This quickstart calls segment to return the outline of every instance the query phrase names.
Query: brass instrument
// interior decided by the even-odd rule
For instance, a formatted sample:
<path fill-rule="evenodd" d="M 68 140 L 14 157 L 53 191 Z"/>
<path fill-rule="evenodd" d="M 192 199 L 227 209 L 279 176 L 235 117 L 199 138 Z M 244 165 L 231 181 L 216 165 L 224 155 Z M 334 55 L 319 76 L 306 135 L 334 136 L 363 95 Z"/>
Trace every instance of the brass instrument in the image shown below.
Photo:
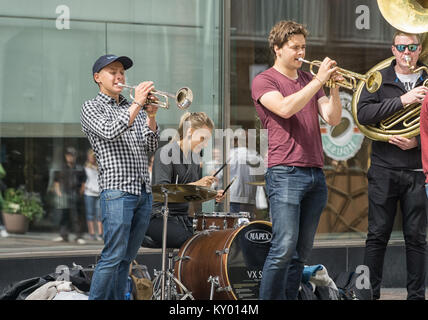
<path fill-rule="evenodd" d="M 155 90 L 150 91 L 150 95 L 162 97 L 164 98 L 164 101 L 151 102 L 150 105 L 151 105 L 167 109 L 169 109 L 169 97 L 174 99 L 178 108 L 183 110 L 188 108 L 191 104 L 193 100 L 193 94 L 191 89 L 187 87 L 183 87 L 178 90 L 175 94 L 173 94 L 166 92 Z M 130 89 L 130 97 L 133 101 L 134 97 L 132 94 L 132 90 L 135 90 L 136 86 L 132 86 L 120 83 L 118 83 L 119 86 Z"/>
<path fill-rule="evenodd" d="M 420 103 L 406 104 L 404 108 L 394 114 L 386 119 L 381 121 L 379 127 L 383 130 L 389 130 L 393 127 L 401 122 L 409 137 L 414 136 L 419 134 L 419 124 L 421 107 L 422 107 Z M 411 65 L 411 57 L 406 54 L 405 59 L 410 70 L 414 73 L 418 73 L 424 70 L 428 73 L 428 67 L 424 66 L 415 69 L 415 67 Z M 428 86 L 428 78 L 423 82 L 423 86 Z"/>
<path fill-rule="evenodd" d="M 419 124 L 421 104 L 417 103 L 407 105 L 402 109 L 386 119 L 382 120 L 378 126 L 372 125 L 362 125 L 358 122 L 357 113 L 357 107 L 361 92 L 364 86 L 364 82 L 360 81 L 357 86 L 352 99 L 352 112 L 356 125 L 365 136 L 372 140 L 387 142 L 392 135 L 398 135 L 407 138 L 411 138 L 419 134 L 420 131 Z M 415 34 L 428 32 L 428 0 L 377 0 L 379 8 L 384 18 L 394 27 L 404 32 Z M 418 60 L 425 64 L 428 64 L 428 37 L 426 33 L 421 38 L 423 49 Z M 396 57 L 390 57 L 377 64 L 368 71 L 368 73 L 381 70 L 389 66 Z M 417 68 L 412 67 L 408 55 L 406 60 L 410 70 L 415 73 L 424 70 L 428 72 L 428 68 L 424 66 Z M 400 123 L 402 128 L 393 130 L 392 128 Z M 428 78 L 423 82 L 423 86 L 428 86 Z"/>
<path fill-rule="evenodd" d="M 427 21 L 428 15 L 427 11 L 428 5 L 428 0 L 377 0 L 378 6 L 382 15 L 388 23 L 398 30 L 408 33 L 418 34 L 427 32 Z"/>
<path fill-rule="evenodd" d="M 364 75 L 347 70 L 339 67 L 337 73 L 346 79 L 342 81 L 337 81 L 329 80 L 326 84 L 327 87 L 331 87 L 338 86 L 346 88 L 355 91 L 357 86 L 357 80 L 363 81 L 366 85 L 367 90 L 372 93 L 378 90 L 379 87 L 382 82 L 382 77 L 379 71 L 375 71 Z M 310 70 L 311 74 L 315 76 L 316 74 L 313 70 L 314 66 L 320 67 L 322 61 L 316 60 L 312 61 L 308 61 L 300 57 L 298 60 L 305 63 L 310 64 Z"/>

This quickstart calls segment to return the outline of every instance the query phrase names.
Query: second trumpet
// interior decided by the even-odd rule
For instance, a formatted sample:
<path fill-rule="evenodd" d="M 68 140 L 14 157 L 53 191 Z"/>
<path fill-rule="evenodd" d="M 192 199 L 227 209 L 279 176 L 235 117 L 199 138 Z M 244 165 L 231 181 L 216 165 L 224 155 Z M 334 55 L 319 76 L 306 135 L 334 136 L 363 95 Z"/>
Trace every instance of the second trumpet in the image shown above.
<path fill-rule="evenodd" d="M 365 82 L 367 90 L 372 93 L 378 90 L 382 82 L 382 76 L 379 71 L 376 71 L 369 73 L 363 75 L 363 74 L 356 73 L 339 67 L 337 73 L 346 79 L 345 80 L 336 82 L 330 80 L 327 84 L 327 86 L 332 86 L 336 85 L 355 91 L 357 84 L 357 79 Z M 316 75 L 313 70 L 313 66 L 320 67 L 322 61 L 316 60 L 312 61 L 308 61 L 300 57 L 298 60 L 305 63 L 310 64 L 310 71 L 312 75 Z"/>
<path fill-rule="evenodd" d="M 159 107 L 169 109 L 169 98 L 173 98 L 178 108 L 183 110 L 189 108 L 193 100 L 193 94 L 191 89 L 187 87 L 183 87 L 178 90 L 175 94 L 173 94 L 166 92 L 155 90 L 151 90 L 150 95 L 164 98 L 164 101 L 160 101 L 152 102 L 149 104 Z M 134 101 L 134 97 L 132 94 L 132 90 L 135 90 L 136 86 L 132 86 L 120 83 L 118 83 L 119 86 L 130 89 L 130 98 Z"/>

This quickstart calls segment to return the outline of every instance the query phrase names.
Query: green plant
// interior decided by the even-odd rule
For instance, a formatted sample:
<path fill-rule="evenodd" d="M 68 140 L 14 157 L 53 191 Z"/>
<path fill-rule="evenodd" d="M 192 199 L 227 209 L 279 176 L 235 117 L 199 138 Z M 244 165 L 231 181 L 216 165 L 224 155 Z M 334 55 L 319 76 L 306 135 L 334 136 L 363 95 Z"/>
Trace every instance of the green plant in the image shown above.
<path fill-rule="evenodd" d="M 31 221 L 36 220 L 40 220 L 43 216 L 44 212 L 40 198 L 37 194 L 28 192 L 21 188 L 16 189 L 12 188 L 8 188 L 5 192 L 3 210 L 8 213 L 21 214 L 27 217 Z"/>

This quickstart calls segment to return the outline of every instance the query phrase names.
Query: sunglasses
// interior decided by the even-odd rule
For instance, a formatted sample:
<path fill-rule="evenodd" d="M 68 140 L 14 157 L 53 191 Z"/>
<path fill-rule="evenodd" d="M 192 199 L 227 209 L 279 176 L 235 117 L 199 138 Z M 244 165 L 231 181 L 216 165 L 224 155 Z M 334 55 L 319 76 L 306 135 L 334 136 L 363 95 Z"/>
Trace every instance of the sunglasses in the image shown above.
<path fill-rule="evenodd" d="M 394 45 L 394 47 L 400 52 L 404 52 L 407 47 L 410 52 L 414 52 L 418 49 L 419 45 L 420 44 L 410 44 L 406 45 L 402 44 Z"/>

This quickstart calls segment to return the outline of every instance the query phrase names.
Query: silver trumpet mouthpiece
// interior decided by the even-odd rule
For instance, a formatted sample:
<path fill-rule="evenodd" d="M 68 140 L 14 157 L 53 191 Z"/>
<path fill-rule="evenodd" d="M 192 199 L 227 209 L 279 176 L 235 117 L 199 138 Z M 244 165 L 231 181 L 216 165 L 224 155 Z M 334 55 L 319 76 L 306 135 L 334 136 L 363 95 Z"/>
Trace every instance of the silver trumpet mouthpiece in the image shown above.
<path fill-rule="evenodd" d="M 122 87 L 129 88 L 135 88 L 133 87 L 122 83 L 118 83 L 117 85 Z"/>

